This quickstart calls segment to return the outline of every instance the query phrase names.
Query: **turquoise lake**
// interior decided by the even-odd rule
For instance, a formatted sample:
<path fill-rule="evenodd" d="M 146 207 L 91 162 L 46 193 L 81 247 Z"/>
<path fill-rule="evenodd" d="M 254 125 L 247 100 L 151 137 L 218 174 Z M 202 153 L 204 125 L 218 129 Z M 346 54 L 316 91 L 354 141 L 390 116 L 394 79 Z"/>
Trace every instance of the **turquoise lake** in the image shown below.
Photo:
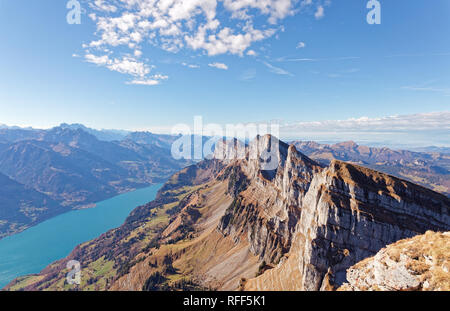
<path fill-rule="evenodd" d="M 77 245 L 97 237 L 110 229 L 120 226 L 132 210 L 137 207 L 153 200 L 162 185 L 158 184 L 120 195 L 104 201 L 98 202 L 94 208 L 70 211 L 45 221 L 18 234 L 0 240 L 0 290 L 16 277 L 39 272 L 49 264 L 68 255 L 72 250 Z"/>

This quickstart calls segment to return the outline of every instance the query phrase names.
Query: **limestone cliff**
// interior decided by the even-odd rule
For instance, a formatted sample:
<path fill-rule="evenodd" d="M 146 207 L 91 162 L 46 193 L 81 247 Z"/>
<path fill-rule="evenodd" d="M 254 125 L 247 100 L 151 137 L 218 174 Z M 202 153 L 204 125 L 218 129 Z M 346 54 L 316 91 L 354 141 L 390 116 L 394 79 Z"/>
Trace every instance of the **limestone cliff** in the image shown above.
<path fill-rule="evenodd" d="M 291 250 L 277 267 L 246 283 L 246 289 L 270 290 L 282 289 L 287 290 L 321 290 L 334 289 L 345 281 L 346 271 L 350 266 L 365 258 L 373 255 L 384 246 L 400 239 L 410 237 L 428 230 L 449 230 L 449 202 L 448 198 L 421 187 L 372 170 L 338 161 L 333 161 L 328 168 L 315 175 L 301 206 L 301 217 L 295 228 Z M 295 279 L 285 283 L 280 280 L 291 279 L 293 275 Z"/>

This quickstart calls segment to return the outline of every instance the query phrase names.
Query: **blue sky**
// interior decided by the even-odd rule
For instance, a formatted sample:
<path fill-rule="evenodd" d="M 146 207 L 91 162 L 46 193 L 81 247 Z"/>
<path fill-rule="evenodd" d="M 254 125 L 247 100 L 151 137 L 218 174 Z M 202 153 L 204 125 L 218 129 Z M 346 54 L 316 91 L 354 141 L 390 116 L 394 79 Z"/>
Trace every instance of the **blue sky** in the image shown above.
<path fill-rule="evenodd" d="M 260 0 L 217 1 L 211 0 L 192 0 L 199 5 L 193 9 L 182 5 L 176 10 L 159 10 L 160 18 L 147 17 L 142 5 L 147 4 L 147 9 L 160 3 L 175 7 L 181 0 L 80 1 L 83 9 L 80 25 L 69 25 L 66 20 L 66 1 L 0 0 L 0 37 L 2 41 L 0 52 L 0 123 L 23 126 L 48 127 L 64 122 L 81 123 L 96 128 L 163 129 L 180 122 L 192 124 L 194 115 L 202 115 L 205 122 L 224 123 L 252 122 L 277 119 L 290 123 L 362 118 L 377 119 L 395 115 L 410 115 L 449 111 L 450 95 L 450 2 L 446 0 L 381 0 L 381 25 L 369 25 L 366 21 L 366 0 L 318 1 L 264 0 L 270 5 L 262 8 Z M 144 21 L 165 22 L 166 27 L 143 30 Z M 125 19 L 117 19 L 127 15 L 139 17 L 123 27 Z M 450 127 L 447 113 L 443 119 L 445 130 Z M 202 38 L 201 27 L 211 27 Z M 127 7 L 124 2 L 142 4 Z M 248 7 L 242 3 L 254 3 Z"/>

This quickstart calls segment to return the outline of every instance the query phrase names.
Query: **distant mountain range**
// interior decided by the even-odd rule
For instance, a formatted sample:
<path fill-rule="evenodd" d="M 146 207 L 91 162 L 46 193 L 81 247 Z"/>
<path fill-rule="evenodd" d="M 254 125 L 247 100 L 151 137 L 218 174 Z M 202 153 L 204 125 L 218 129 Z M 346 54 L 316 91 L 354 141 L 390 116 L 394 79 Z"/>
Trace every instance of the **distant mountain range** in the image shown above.
<path fill-rule="evenodd" d="M 181 170 L 172 176 L 159 191 L 155 200 L 132 211 L 122 226 L 108 231 L 95 239 L 77 246 L 69 256 L 53 263 L 39 273 L 18 278 L 6 286 L 7 290 L 193 290 L 199 289 L 230 290 L 347 290 L 370 288 L 413 289 L 448 289 L 448 252 L 445 248 L 449 243 L 450 236 L 425 231 L 450 231 L 450 199 L 446 196 L 405 180 L 358 165 L 333 159 L 327 165 L 316 162 L 299 151 L 294 147 L 267 135 L 253 139 L 247 146 L 234 140 L 219 142 L 212 159 L 202 161 Z M 81 262 L 82 276 L 80 285 L 71 285 L 66 282 L 67 266 L 69 259 Z M 345 150 L 357 148 L 362 155 L 369 149 L 355 147 L 351 142 L 333 148 Z M 270 150 L 270 161 L 278 165 L 265 168 L 267 161 L 260 160 Z M 379 272 L 374 278 L 365 266 L 377 268 Z M 383 248 L 395 242 L 401 243 L 385 251 Z M 401 242 L 397 241 L 424 234 L 424 236 Z M 414 255 L 416 249 L 423 257 Z M 385 256 L 386 252 L 391 254 L 391 260 Z M 394 153 L 389 161 L 395 161 Z"/>
<path fill-rule="evenodd" d="M 160 135 L 149 133 L 132 133 L 117 131 L 100 131 L 89 129 L 81 125 L 63 125 L 47 130 L 11 128 L 0 128 L 0 173 L 3 177 L 0 182 L 3 189 L 0 193 L 0 237 L 20 231 L 47 218 L 67 210 L 88 207 L 94 203 L 127 191 L 147 186 L 153 183 L 162 182 L 175 172 L 190 162 L 174 160 L 171 155 L 170 144 L 178 136 Z"/>
<path fill-rule="evenodd" d="M 105 129 L 100 130 L 89 128 L 81 124 L 68 124 L 64 123 L 59 126 L 59 127 L 65 129 L 69 129 L 76 130 L 80 129 L 90 134 L 95 136 L 98 139 L 104 141 L 119 141 L 123 139 L 129 134 L 130 134 L 130 131 L 123 130 Z"/>
<path fill-rule="evenodd" d="M 416 152 L 404 150 L 395 150 L 387 148 L 379 148 L 363 146 L 359 145 L 352 141 L 338 143 L 336 144 L 321 144 L 311 141 L 293 141 L 294 146 L 301 152 L 313 159 L 327 165 L 334 159 L 361 165 L 399 177 L 427 187 L 436 191 L 449 195 L 450 193 L 450 154 L 434 152 Z"/>
<path fill-rule="evenodd" d="M 450 154 L 450 148 L 448 147 L 426 146 L 428 147 L 414 147 L 410 149 L 413 151 L 422 152 L 435 153 Z"/>

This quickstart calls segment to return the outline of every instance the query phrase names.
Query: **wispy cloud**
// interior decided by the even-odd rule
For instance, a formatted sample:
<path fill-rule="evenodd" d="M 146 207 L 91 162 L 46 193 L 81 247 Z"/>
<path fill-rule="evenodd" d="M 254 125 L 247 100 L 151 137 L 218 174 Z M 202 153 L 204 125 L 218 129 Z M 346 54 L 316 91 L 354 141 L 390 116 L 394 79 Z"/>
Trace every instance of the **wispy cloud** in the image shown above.
<path fill-rule="evenodd" d="M 436 84 L 437 80 L 432 80 L 434 81 L 428 81 L 418 85 L 402 86 L 401 89 L 414 91 L 425 92 L 429 92 L 440 93 L 444 95 L 445 96 L 450 96 L 450 88 L 446 87 L 437 87 Z"/>
<path fill-rule="evenodd" d="M 318 61 L 318 59 L 310 58 L 289 58 L 281 57 L 276 59 L 277 62 L 311 62 Z"/>
<path fill-rule="evenodd" d="M 256 76 L 256 70 L 254 69 L 248 69 L 244 71 L 239 78 L 240 80 L 247 81 L 253 80 Z"/>
<path fill-rule="evenodd" d="M 362 57 L 354 56 L 345 56 L 347 57 L 318 58 L 305 58 L 285 57 L 280 57 L 275 60 L 278 62 L 311 62 L 330 61 L 338 61 L 353 60 L 357 60 L 361 58 Z"/>
<path fill-rule="evenodd" d="M 442 52 L 438 53 L 407 53 L 390 55 L 384 56 L 387 58 L 394 58 L 401 57 L 399 58 L 408 57 L 421 57 L 440 56 L 450 56 L 450 53 L 446 52 Z"/>
<path fill-rule="evenodd" d="M 341 72 L 349 74 L 354 73 L 356 73 L 360 71 L 360 69 L 358 68 L 352 68 L 344 70 Z"/>
<path fill-rule="evenodd" d="M 306 44 L 303 42 L 299 42 L 296 47 L 297 49 L 301 49 L 306 47 Z"/>
<path fill-rule="evenodd" d="M 316 11 L 314 15 L 316 19 L 320 19 L 324 17 L 325 13 L 324 15 L 324 7 L 322 6 L 318 6 Z"/>
<path fill-rule="evenodd" d="M 126 82 L 126 84 L 135 85 L 142 85 L 151 86 L 158 85 L 161 83 L 157 80 L 153 79 L 147 79 L 145 80 L 134 80 Z"/>
<path fill-rule="evenodd" d="M 126 82 L 126 84 L 139 85 L 151 86 L 158 85 L 160 84 L 162 80 L 167 80 L 169 76 L 157 74 L 144 79 L 142 78 L 140 79 L 136 79 Z"/>
<path fill-rule="evenodd" d="M 182 66 L 184 66 L 192 69 L 196 69 L 201 67 L 200 66 L 195 64 L 191 64 L 184 62 L 183 61 Z"/>
<path fill-rule="evenodd" d="M 223 63 L 215 62 L 216 63 L 211 63 L 207 65 L 210 67 L 211 67 L 223 70 L 228 70 L 228 66 L 227 65 Z"/>
<path fill-rule="evenodd" d="M 297 138 L 305 138 L 313 140 L 330 139 L 344 140 L 348 139 L 380 141 L 387 140 L 395 141 L 399 143 L 405 142 L 419 144 L 419 139 L 421 144 L 450 145 L 450 111 L 390 116 L 376 118 L 362 117 L 343 120 L 330 120 L 310 122 L 293 122 L 283 124 L 280 129 L 282 137 Z"/>
<path fill-rule="evenodd" d="M 358 72 L 361 70 L 358 68 L 349 68 L 351 69 L 342 70 L 337 73 L 330 73 L 326 75 L 327 77 L 332 78 L 336 78 L 345 77 Z M 318 71 L 317 73 L 319 73 Z"/>
<path fill-rule="evenodd" d="M 338 78 L 343 76 L 340 74 L 335 73 L 331 73 L 326 75 L 330 78 Z"/>
<path fill-rule="evenodd" d="M 87 62 L 95 64 L 99 66 L 104 66 L 110 70 L 125 74 L 131 75 L 131 76 L 143 78 L 151 72 L 151 66 L 139 61 L 135 58 L 130 56 L 126 56 L 119 58 L 110 58 L 108 54 L 102 55 L 100 56 L 92 54 L 86 54 L 85 59 Z"/>
<path fill-rule="evenodd" d="M 294 76 L 291 73 L 281 68 L 275 66 L 267 62 L 263 62 L 264 65 L 268 68 L 270 72 L 280 75 L 285 75 Z"/>
<path fill-rule="evenodd" d="M 286 124 L 286 126 L 302 130 L 306 129 L 321 130 L 354 130 L 358 131 L 365 130 L 389 131 L 398 130 L 419 130 L 442 129 L 450 130 L 450 111 L 444 111 L 442 112 L 436 112 L 415 114 L 403 115 L 397 115 L 375 118 L 364 117 L 356 118 L 352 118 L 344 120 L 335 120 L 308 122 L 301 122 Z"/>

